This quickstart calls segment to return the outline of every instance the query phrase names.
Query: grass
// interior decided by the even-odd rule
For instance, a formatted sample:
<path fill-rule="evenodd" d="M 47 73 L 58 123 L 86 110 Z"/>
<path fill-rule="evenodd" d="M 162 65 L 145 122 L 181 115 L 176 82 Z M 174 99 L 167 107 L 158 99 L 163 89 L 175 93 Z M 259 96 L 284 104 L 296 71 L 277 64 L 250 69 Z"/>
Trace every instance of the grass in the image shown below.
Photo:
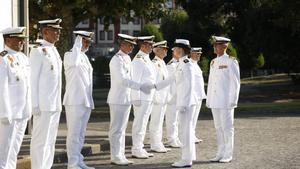
<path fill-rule="evenodd" d="M 240 102 L 236 111 L 237 113 L 242 112 L 269 113 L 276 112 L 274 113 L 291 112 L 295 112 L 300 114 L 300 98 L 299 100 L 300 92 L 300 88 L 294 85 L 290 85 L 291 81 L 290 77 L 286 74 L 275 74 L 277 75 L 263 76 L 242 79 L 242 86 L 240 96 Z M 106 102 L 108 91 L 110 89 L 94 89 L 94 93 L 93 95 L 95 103 L 95 107 L 94 113 L 109 113 L 109 108 Z M 201 112 L 206 113 L 211 113 L 210 109 L 206 108 L 205 103 L 203 103 L 202 107 Z M 283 82 L 286 85 L 282 85 Z M 277 100 L 281 100 L 280 102 Z"/>
<path fill-rule="evenodd" d="M 243 84 L 263 84 L 278 83 L 287 82 L 291 82 L 291 77 L 286 74 L 277 74 L 273 75 L 261 76 L 246 78 L 242 79 L 241 82 Z"/>

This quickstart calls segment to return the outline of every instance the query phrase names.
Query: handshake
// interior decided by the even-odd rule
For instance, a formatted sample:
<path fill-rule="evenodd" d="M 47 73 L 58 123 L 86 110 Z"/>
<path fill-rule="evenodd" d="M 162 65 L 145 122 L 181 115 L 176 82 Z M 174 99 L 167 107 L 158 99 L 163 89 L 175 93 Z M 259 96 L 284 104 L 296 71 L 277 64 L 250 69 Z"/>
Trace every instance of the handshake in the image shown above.
<path fill-rule="evenodd" d="M 140 86 L 140 90 L 146 94 L 150 94 L 151 91 L 154 87 L 155 89 L 155 84 L 149 83 L 144 83 Z"/>

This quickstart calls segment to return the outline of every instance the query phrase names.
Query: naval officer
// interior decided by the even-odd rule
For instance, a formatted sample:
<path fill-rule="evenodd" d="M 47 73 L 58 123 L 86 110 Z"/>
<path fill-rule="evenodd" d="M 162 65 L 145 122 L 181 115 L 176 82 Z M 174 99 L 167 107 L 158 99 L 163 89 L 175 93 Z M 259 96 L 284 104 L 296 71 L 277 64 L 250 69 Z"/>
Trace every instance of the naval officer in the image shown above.
<path fill-rule="evenodd" d="M 194 140 L 193 119 L 196 107 L 198 101 L 197 97 L 194 92 L 195 90 L 194 82 L 195 78 L 193 66 L 191 62 L 188 58 L 188 53 L 189 55 L 191 49 L 189 41 L 185 39 L 176 39 L 173 50 L 173 54 L 179 56 L 179 63 L 176 69 L 176 81 L 175 79 L 177 95 L 176 102 L 176 106 L 179 112 L 179 137 L 182 143 L 182 148 L 181 159 L 178 161 L 173 163 L 172 166 L 177 168 L 190 167 L 192 164 L 193 160 L 196 160 L 196 153 Z"/>
<path fill-rule="evenodd" d="M 25 27 L 16 27 L 12 28 L 7 28 L 2 30 L 5 46 L 4 50 L 0 54 L 0 124 L 0 169 L 16 169 L 17 156 L 19 152 L 28 120 L 31 116 L 31 99 L 30 76 L 30 70 L 28 57 L 23 53 L 21 52 L 23 48 L 26 29 Z"/>
<path fill-rule="evenodd" d="M 200 60 L 200 59 L 202 52 L 202 48 L 200 47 L 196 47 L 198 48 L 193 47 L 192 49 L 191 47 L 190 60 L 194 69 L 195 81 L 194 79 L 195 85 L 194 83 L 195 89 L 195 93 L 197 96 L 198 100 L 195 111 L 193 119 L 193 126 L 195 137 L 195 143 L 203 142 L 202 141 L 202 140 L 196 137 L 196 129 L 198 118 L 200 111 L 203 99 L 206 99 L 206 96 L 204 86 L 204 81 L 201 68 L 199 67 L 198 63 Z"/>
<path fill-rule="evenodd" d="M 62 20 L 58 18 L 53 20 L 45 20 L 39 21 L 43 39 L 40 45 L 33 48 L 30 53 L 31 78 L 33 117 L 33 129 L 30 147 L 31 163 L 31 169 L 50 169 L 53 163 L 55 148 L 55 144 L 59 122 L 61 112 L 62 108 L 61 101 L 62 73 L 62 62 L 59 54 L 54 44 L 59 40 L 61 27 L 60 24 Z"/>
<path fill-rule="evenodd" d="M 93 32 L 82 31 L 81 30 L 72 32 L 76 35 L 74 46 L 70 51 L 65 53 L 63 62 L 64 66 L 66 81 L 66 90 L 64 95 L 63 104 L 65 107 L 66 112 L 67 128 L 68 128 L 67 135 L 67 141 L 68 169 L 94 169 L 94 167 L 89 167 L 83 162 L 84 158 L 82 154 L 81 155 L 81 150 L 84 144 L 85 134 L 86 129 L 89 118 L 90 118 L 91 110 L 94 109 L 94 104 L 92 96 L 93 84 L 93 69 L 85 52 L 87 52 L 89 48 L 90 43 L 92 42 Z"/>
<path fill-rule="evenodd" d="M 213 36 L 213 41 L 214 53 L 218 56 L 210 62 L 210 69 L 208 85 L 207 96 L 207 100 L 206 104 L 208 108 L 211 108 L 214 120 L 214 125 L 216 130 L 217 138 L 218 150 L 216 156 L 210 161 L 227 163 L 231 161 L 233 156 L 234 134 L 234 110 L 237 106 L 239 94 L 240 86 L 240 75 L 238 62 L 235 58 L 231 57 L 226 53 L 230 40 L 225 37 Z"/>
<path fill-rule="evenodd" d="M 179 139 L 178 132 L 178 111 L 176 107 L 176 84 L 174 80 L 170 85 L 169 88 L 167 103 L 166 111 L 165 116 L 166 128 L 167 142 L 166 144 L 171 147 L 174 148 L 180 148 L 182 144 L 181 143 Z M 167 64 L 168 75 L 175 75 L 176 71 L 176 67 L 178 66 L 179 62 L 180 55 L 174 55 L 174 52 L 172 58 Z"/>
<path fill-rule="evenodd" d="M 153 156 L 153 154 L 147 152 L 144 148 L 144 144 L 143 144 L 146 132 L 148 121 L 152 110 L 153 100 L 155 90 L 151 87 L 150 93 L 143 93 L 137 90 L 132 90 L 131 95 L 134 111 L 134 117 L 132 129 L 132 156 L 135 158 L 140 158 L 145 159 Z M 150 52 L 151 54 L 154 36 L 143 36 L 137 38 L 140 48 L 140 49 L 134 58 L 132 62 L 132 79 L 139 83 L 143 83 L 148 84 L 153 86 L 156 81 L 156 71 L 155 67 L 149 57 Z"/>
<path fill-rule="evenodd" d="M 165 88 L 158 90 L 155 91 L 153 102 L 153 106 L 151 114 L 150 122 L 149 126 L 150 138 L 150 147 L 152 151 L 160 153 L 164 153 L 168 151 L 170 149 L 165 148 L 165 147 L 162 142 L 163 124 L 165 112 L 166 110 L 169 87 L 165 87 Z M 167 54 L 168 47 L 167 45 L 167 41 L 162 41 L 154 44 L 153 45 L 153 51 L 155 55 L 154 59 L 152 59 L 152 61 L 156 69 L 156 82 L 158 83 L 162 81 L 167 80 L 169 77 L 167 68 L 165 63 L 163 59 L 164 59 Z"/>
<path fill-rule="evenodd" d="M 129 55 L 132 51 L 135 44 L 136 46 L 136 38 L 129 35 L 123 34 L 118 34 L 119 40 L 119 50 L 112 58 L 109 64 L 110 71 L 111 85 L 108 96 L 107 101 L 109 105 L 110 109 L 110 124 L 109 135 L 111 158 L 111 163 L 117 165 L 126 165 L 134 163 L 127 159 L 125 155 L 125 134 L 128 122 L 131 106 L 131 98 L 130 96 L 131 90 L 140 91 L 144 93 L 149 94 L 150 90 L 146 83 L 144 84 L 133 81 L 131 73 L 132 73 L 131 59 Z"/>

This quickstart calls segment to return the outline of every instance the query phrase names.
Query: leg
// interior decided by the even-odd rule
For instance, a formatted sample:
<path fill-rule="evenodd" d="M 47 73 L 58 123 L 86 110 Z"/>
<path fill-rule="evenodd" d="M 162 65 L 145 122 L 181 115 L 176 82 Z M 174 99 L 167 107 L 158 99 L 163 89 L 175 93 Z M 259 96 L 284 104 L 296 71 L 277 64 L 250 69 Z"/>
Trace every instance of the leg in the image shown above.
<path fill-rule="evenodd" d="M 176 104 L 169 104 L 167 105 L 166 116 L 166 125 L 167 139 L 168 143 L 176 143 L 178 139 L 178 112 L 176 108 Z"/>
<path fill-rule="evenodd" d="M 80 147 L 80 153 L 79 155 L 80 159 L 80 163 L 83 163 L 84 157 L 81 153 L 81 151 L 84 145 L 86 130 L 88 123 L 91 113 L 91 108 L 87 108 L 87 107 L 80 106 L 82 110 L 82 112 L 84 112 L 81 121 L 82 119 L 82 123 L 80 131 L 80 144 L 79 149 Z"/>
<path fill-rule="evenodd" d="M 225 109 L 223 110 L 222 111 L 223 117 L 223 121 L 222 126 L 223 124 L 224 138 L 225 147 L 224 150 L 224 155 L 223 159 L 225 159 L 225 161 L 231 161 L 233 155 L 234 137 L 234 109 Z"/>
<path fill-rule="evenodd" d="M 33 126 L 32 137 L 30 146 L 31 164 L 31 168 L 34 169 L 50 169 L 53 163 L 54 156 L 55 150 L 55 144 L 60 116 L 60 112 L 41 112 L 41 115 L 33 117 Z"/>
<path fill-rule="evenodd" d="M 109 134 L 110 146 L 111 156 L 111 160 L 119 160 L 123 158 L 125 158 L 125 134 L 127 126 L 131 106 L 129 105 L 115 105 L 111 104 L 109 105 L 110 109 L 110 127 Z"/>
<path fill-rule="evenodd" d="M 26 119 L 17 119 L 19 120 L 15 120 L 15 125 L 13 134 L 14 136 L 12 140 L 11 146 L 9 154 L 9 161 L 7 165 L 7 168 L 16 168 L 17 156 L 19 152 L 23 139 L 28 120 Z"/>
<path fill-rule="evenodd" d="M 132 152 L 133 154 L 137 154 L 135 152 L 139 153 L 146 150 L 143 149 L 144 145 L 143 143 L 146 132 L 146 129 L 149 118 L 152 108 L 152 102 L 142 101 L 140 106 L 134 106 L 134 119 L 132 129 L 132 142 L 133 140 Z"/>
<path fill-rule="evenodd" d="M 224 147 L 225 149 L 224 141 L 224 137 L 222 123 L 222 111 L 221 113 L 220 109 L 212 109 L 212 112 L 214 121 L 214 125 L 216 130 L 217 140 L 218 148 L 215 161 L 219 161 L 224 155 Z"/>
<path fill-rule="evenodd" d="M 67 125 L 68 129 L 67 136 L 67 146 L 68 162 L 68 166 L 76 166 L 80 163 L 83 162 L 83 157 L 81 154 L 81 150 L 83 146 L 84 142 L 85 132 L 85 125 L 87 125 L 88 118 L 90 114 L 89 110 L 83 106 L 65 106 L 66 111 Z"/>
<path fill-rule="evenodd" d="M 0 123 L 0 153 L 0 169 L 5 169 L 7 168 L 7 164 L 9 160 L 9 153 L 12 146 L 13 146 L 12 143 L 14 132 L 15 121 L 13 120 L 11 124 L 7 125 Z"/>
<path fill-rule="evenodd" d="M 164 149 L 164 146 L 162 142 L 162 134 L 164 117 L 166 106 L 161 104 L 155 104 L 157 105 L 153 105 L 153 108 L 151 114 L 150 123 L 149 127 L 150 135 L 151 149 Z"/>
<path fill-rule="evenodd" d="M 192 119 L 195 112 L 196 106 L 190 106 L 192 107 L 188 107 L 186 111 L 182 112 L 179 112 L 180 123 L 179 131 L 180 129 L 180 138 L 182 142 L 182 160 L 188 163 L 190 163 L 194 160 L 196 159 L 196 155 L 195 148 L 194 140 L 193 123 Z"/>
<path fill-rule="evenodd" d="M 194 134 L 195 140 L 199 140 L 198 139 L 196 136 L 196 130 L 198 119 L 199 116 L 202 103 L 202 99 L 196 106 L 195 111 L 193 118 L 193 124 Z"/>

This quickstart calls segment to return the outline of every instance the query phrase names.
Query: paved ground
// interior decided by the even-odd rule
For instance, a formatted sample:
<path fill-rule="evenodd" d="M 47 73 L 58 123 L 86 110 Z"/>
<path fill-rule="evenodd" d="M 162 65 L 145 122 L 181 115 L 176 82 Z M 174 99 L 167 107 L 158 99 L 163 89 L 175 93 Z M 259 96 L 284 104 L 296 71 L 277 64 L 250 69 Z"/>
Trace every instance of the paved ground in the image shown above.
<path fill-rule="evenodd" d="M 210 116 L 206 114 L 199 119 L 197 130 L 197 135 L 201 137 L 204 141 L 203 143 L 197 145 L 197 159 L 192 168 L 195 169 L 265 169 L 300 169 L 300 113 L 293 113 L 259 114 L 253 113 L 241 114 L 236 113 L 235 128 L 235 145 L 234 160 L 229 164 L 211 163 L 207 160 L 214 156 L 216 149 L 215 132 L 213 126 L 213 122 Z M 96 154 L 86 157 L 86 162 L 98 169 L 116 168 L 151 169 L 166 169 L 171 168 L 169 165 L 180 157 L 180 149 L 176 149 L 164 154 L 155 154 L 155 157 L 145 160 L 138 160 L 130 158 L 130 146 L 127 146 L 126 155 L 132 160 L 135 161 L 135 164 L 127 167 L 114 166 L 109 164 L 109 152 L 107 149 Z M 105 138 L 108 129 L 109 123 L 104 121 L 100 123 L 93 122 L 88 125 L 88 134 L 87 138 Z M 55 164 L 54 169 L 66 169 L 66 163 Z M 130 122 L 128 130 L 129 134 L 128 136 L 130 139 L 130 128 L 132 124 Z M 149 149 L 149 145 L 145 144 L 147 149 Z M 150 140 L 147 137 L 146 143 Z"/>

